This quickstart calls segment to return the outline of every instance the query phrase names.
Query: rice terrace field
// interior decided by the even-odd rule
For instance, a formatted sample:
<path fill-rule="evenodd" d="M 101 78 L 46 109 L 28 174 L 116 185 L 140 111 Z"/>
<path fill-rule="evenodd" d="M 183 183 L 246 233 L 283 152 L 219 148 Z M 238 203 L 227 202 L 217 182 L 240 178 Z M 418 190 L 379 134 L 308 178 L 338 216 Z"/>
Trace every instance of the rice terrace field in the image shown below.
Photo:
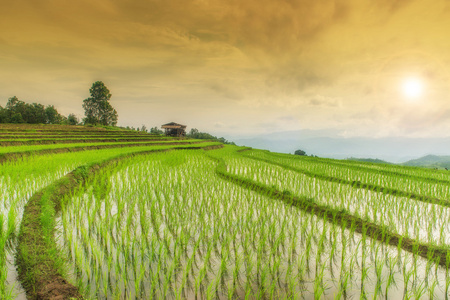
<path fill-rule="evenodd" d="M 171 138 L 115 128 L 50 125 L 0 125 L 0 299 L 208 299 L 448 299 L 450 283 L 450 174 L 446 171 L 283 154 L 201 140 Z"/>

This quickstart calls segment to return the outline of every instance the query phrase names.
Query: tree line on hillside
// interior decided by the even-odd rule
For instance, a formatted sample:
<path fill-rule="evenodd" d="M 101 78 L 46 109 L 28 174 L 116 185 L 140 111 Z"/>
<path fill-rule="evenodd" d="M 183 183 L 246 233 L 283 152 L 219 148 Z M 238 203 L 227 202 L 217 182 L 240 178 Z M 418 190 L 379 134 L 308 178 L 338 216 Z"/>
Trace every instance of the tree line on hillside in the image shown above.
<path fill-rule="evenodd" d="M 304 151 L 300 149 L 299 149 L 295 151 L 294 154 L 295 155 L 304 156 L 308 156 L 305 151 Z M 314 157 L 319 157 L 312 154 L 309 156 Z"/>
<path fill-rule="evenodd" d="M 85 124 L 111 126 L 116 126 L 118 117 L 117 111 L 113 108 L 109 102 L 112 95 L 102 81 L 94 82 L 90 90 L 91 96 L 83 101 L 83 107 L 85 110 L 85 117 L 80 124 L 75 114 L 70 114 L 66 117 L 60 114 L 53 105 L 44 106 L 38 103 L 27 103 L 18 99 L 16 96 L 9 98 L 5 107 L 0 106 L 0 123 L 16 123 L 39 124 L 59 124 L 72 125 Z"/>
<path fill-rule="evenodd" d="M 228 141 L 223 137 L 218 138 L 208 133 L 203 132 L 199 132 L 199 130 L 195 128 L 192 128 L 188 134 L 186 136 L 193 139 L 199 139 L 216 140 L 225 144 L 228 144 L 235 145 L 235 143 L 230 141 Z"/>
<path fill-rule="evenodd" d="M 92 96 L 84 100 L 82 105 L 85 111 L 85 117 L 80 124 L 77 117 L 73 114 L 69 114 L 68 117 L 61 115 L 53 105 L 46 106 L 36 103 L 29 104 L 19 100 L 16 96 L 9 98 L 5 108 L 0 106 L 0 123 L 17 123 L 40 124 L 57 124 L 78 125 L 78 124 L 91 125 L 116 126 L 118 117 L 117 111 L 111 106 L 110 101 L 112 95 L 109 90 L 102 81 L 95 81 L 89 91 Z M 225 144 L 230 144 L 235 145 L 235 143 L 228 141 L 222 137 L 218 138 L 208 133 L 202 132 L 193 127 L 186 136 L 193 139 L 203 139 L 219 141 Z M 148 132 L 152 134 L 164 134 L 158 127 L 153 127 Z M 147 132 L 147 128 L 144 125 L 140 128 L 136 128 L 137 131 Z M 127 129 L 135 129 L 133 128 L 127 127 Z"/>
<path fill-rule="evenodd" d="M 40 124 L 62 124 L 75 125 L 79 122 L 77 117 L 73 114 L 69 114 L 68 117 L 61 115 L 53 105 L 44 106 L 44 105 L 37 103 L 31 103 L 33 104 L 26 103 L 20 100 L 15 96 L 9 98 L 5 108 L 0 105 L 0 123 L 17 123 Z"/>
<path fill-rule="evenodd" d="M 134 128 L 136 127 L 130 126 L 126 126 L 125 129 L 130 130 L 134 130 L 139 132 L 143 132 L 158 135 L 163 135 L 164 133 L 162 130 L 155 126 L 156 127 L 153 127 L 149 130 L 146 129 L 148 128 L 144 125 L 143 124 L 140 128 L 138 127 Z"/>
<path fill-rule="evenodd" d="M 194 139 L 198 139 L 213 140 L 221 142 L 225 144 L 236 145 L 234 142 L 226 140 L 224 137 L 217 138 L 217 137 L 205 132 L 201 132 L 197 129 L 196 128 L 192 128 L 189 133 L 186 134 L 186 137 Z M 164 133 L 162 130 L 155 126 L 149 129 L 151 130 L 147 130 L 147 127 L 143 124 L 141 128 L 136 128 L 127 126 L 126 129 L 134 130 L 142 132 L 147 132 L 151 134 L 163 135 Z"/>

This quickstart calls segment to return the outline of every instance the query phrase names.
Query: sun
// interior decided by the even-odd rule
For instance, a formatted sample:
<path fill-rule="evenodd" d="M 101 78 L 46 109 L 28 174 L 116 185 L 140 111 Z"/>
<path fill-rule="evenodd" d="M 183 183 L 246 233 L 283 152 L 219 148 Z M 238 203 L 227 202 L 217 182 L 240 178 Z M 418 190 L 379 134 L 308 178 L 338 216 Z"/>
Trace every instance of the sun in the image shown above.
<path fill-rule="evenodd" d="M 423 94 L 424 90 L 424 84 L 422 80 L 418 78 L 412 77 L 408 78 L 405 78 L 402 82 L 401 87 L 401 91 L 404 97 L 411 100 L 416 100 L 420 98 Z"/>

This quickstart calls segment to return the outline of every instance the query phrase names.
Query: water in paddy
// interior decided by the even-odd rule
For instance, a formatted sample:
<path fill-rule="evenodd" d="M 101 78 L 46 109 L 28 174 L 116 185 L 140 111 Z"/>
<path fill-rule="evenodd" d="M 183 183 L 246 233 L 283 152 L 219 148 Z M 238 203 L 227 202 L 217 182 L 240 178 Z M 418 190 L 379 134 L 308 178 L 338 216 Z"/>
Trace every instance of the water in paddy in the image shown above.
<path fill-rule="evenodd" d="M 387 299 L 433 297 L 444 300 L 450 281 L 445 270 L 426 260 L 394 247 L 384 245 L 334 224 L 325 221 L 320 217 L 304 213 L 298 209 L 215 177 L 213 163 L 196 154 L 190 154 L 183 158 L 177 157 L 168 167 L 165 154 L 139 161 L 108 174 L 108 184 L 96 182 L 71 198 L 58 221 L 58 241 L 64 252 L 71 260 L 72 278 L 87 296 L 102 298 L 185 298 L 242 298 L 246 296 L 253 298 L 282 298 L 286 297 L 310 299 L 317 297 L 351 299 L 361 297 Z"/>

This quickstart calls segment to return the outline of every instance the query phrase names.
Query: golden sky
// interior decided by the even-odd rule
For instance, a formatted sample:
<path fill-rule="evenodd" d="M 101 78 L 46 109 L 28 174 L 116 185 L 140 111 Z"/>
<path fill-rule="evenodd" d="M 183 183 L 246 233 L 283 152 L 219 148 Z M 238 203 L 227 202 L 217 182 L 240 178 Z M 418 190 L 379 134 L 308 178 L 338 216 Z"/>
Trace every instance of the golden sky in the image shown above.
<path fill-rule="evenodd" d="M 119 125 L 151 127 L 174 121 L 218 135 L 258 134 L 283 130 L 336 128 L 343 136 L 446 136 L 450 129 L 449 89 L 450 45 L 450 0 L 148 0 L 0 0 L 0 105 L 4 106 L 9 97 L 16 95 L 20 100 L 54 105 L 64 114 L 75 113 L 82 118 L 82 100 L 88 97 L 91 83 L 102 80 L 112 93 L 111 103 L 119 112 Z M 402 81 L 412 77 L 423 83 L 423 95 L 412 101 L 401 92 Z"/>

